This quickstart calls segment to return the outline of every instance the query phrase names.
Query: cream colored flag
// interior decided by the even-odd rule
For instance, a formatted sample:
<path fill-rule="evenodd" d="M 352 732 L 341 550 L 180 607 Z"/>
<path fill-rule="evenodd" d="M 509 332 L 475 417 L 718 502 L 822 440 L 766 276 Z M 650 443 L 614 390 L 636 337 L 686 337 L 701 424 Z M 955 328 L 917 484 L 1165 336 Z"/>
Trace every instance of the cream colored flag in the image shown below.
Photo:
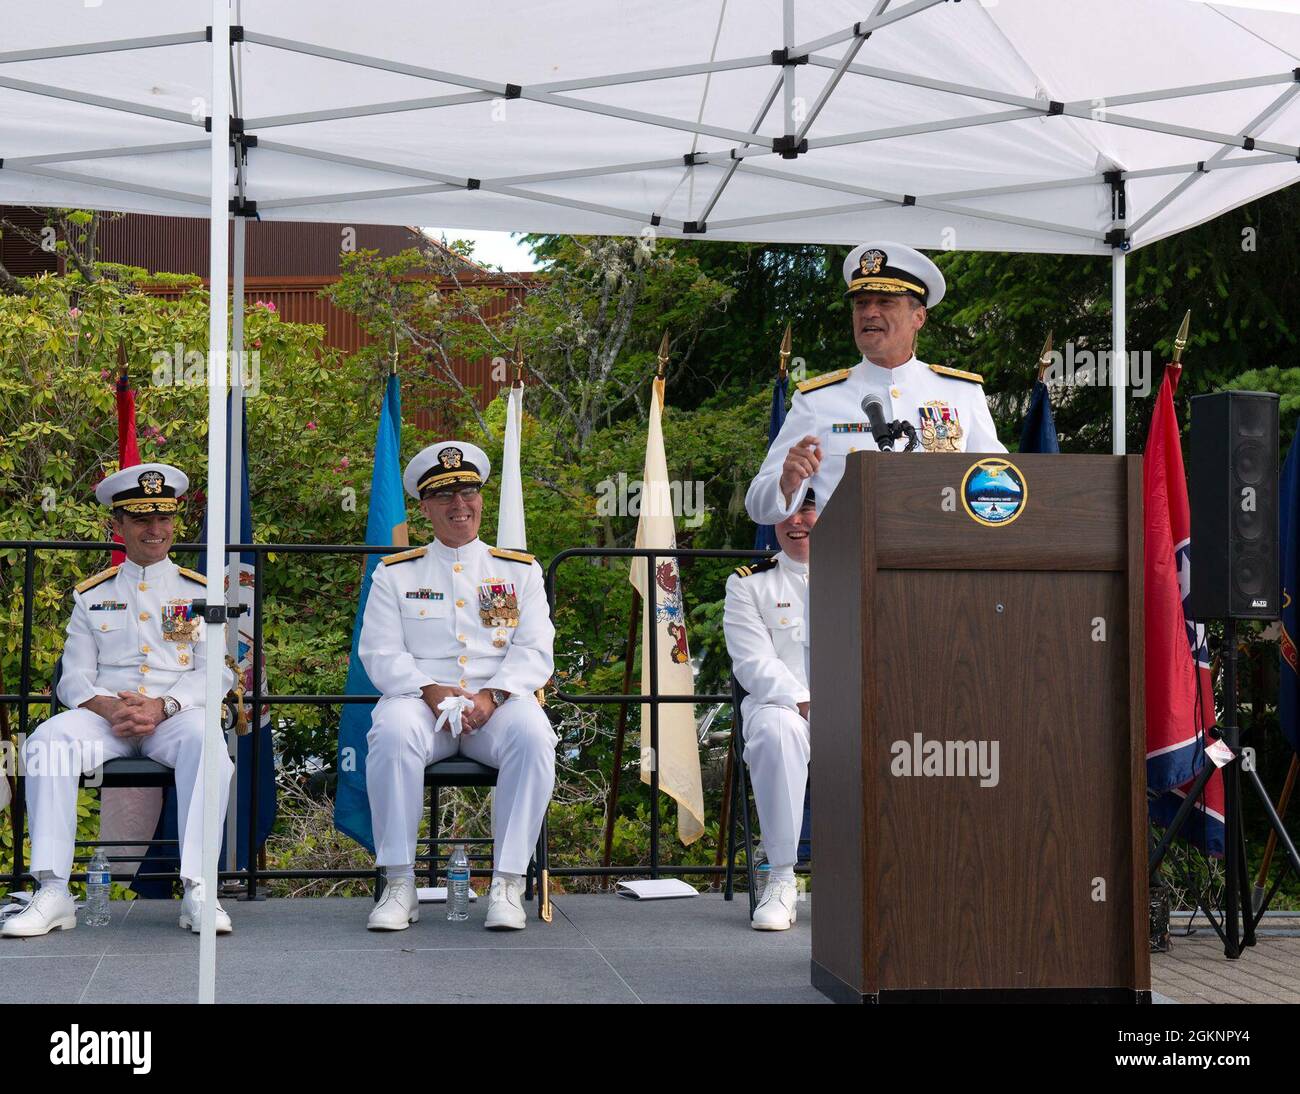
<path fill-rule="evenodd" d="M 696 722 L 692 703 L 659 703 L 659 745 L 657 758 L 651 750 L 650 706 L 641 707 L 641 782 L 650 783 L 652 767 L 657 763 L 661 790 L 678 802 L 678 833 L 682 843 L 691 844 L 703 834 L 703 795 Z M 649 633 L 652 625 L 656 627 L 659 694 L 693 695 L 693 673 L 690 665 L 679 566 L 675 557 L 655 559 L 656 618 L 651 621 L 648 610 L 643 612 L 641 682 L 643 696 L 650 693 Z M 675 525 L 662 430 L 664 379 L 656 378 L 653 383 L 636 547 L 676 548 Z M 630 580 L 648 607 L 645 558 L 633 559 Z"/>
<path fill-rule="evenodd" d="M 525 551 L 527 547 L 521 469 L 522 400 L 523 388 L 520 383 L 509 389 L 503 457 L 500 475 L 500 498 L 498 508 L 498 528 L 495 546 Z"/>

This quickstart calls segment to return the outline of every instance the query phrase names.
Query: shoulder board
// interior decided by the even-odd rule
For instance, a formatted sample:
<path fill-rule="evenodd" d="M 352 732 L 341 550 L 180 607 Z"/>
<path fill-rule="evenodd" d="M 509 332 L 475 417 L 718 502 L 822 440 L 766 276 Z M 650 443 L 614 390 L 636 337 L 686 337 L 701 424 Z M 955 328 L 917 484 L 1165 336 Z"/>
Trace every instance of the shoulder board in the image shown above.
<path fill-rule="evenodd" d="M 802 382 L 796 385 L 799 392 L 805 394 L 823 387 L 844 381 L 852 374 L 852 369 L 847 368 L 819 376 L 813 379 Z"/>
<path fill-rule="evenodd" d="M 381 561 L 386 566 L 400 563 L 422 557 L 426 554 L 427 548 L 421 547 L 383 557 Z"/>
<path fill-rule="evenodd" d="M 735 573 L 743 578 L 772 569 L 778 564 L 773 557 L 768 559 L 760 560 L 750 565 L 741 566 L 735 569 Z"/>
<path fill-rule="evenodd" d="M 184 576 L 200 584 L 206 586 L 207 582 L 206 576 L 202 573 L 194 570 L 183 567 L 177 567 L 178 571 Z"/>
<path fill-rule="evenodd" d="M 946 366 L 934 364 L 927 366 L 935 373 L 963 380 L 982 384 L 983 378 L 978 374 Z"/>
<path fill-rule="evenodd" d="M 119 572 L 120 566 L 113 566 L 109 568 L 83 580 L 75 586 L 76 593 L 83 593 L 108 580 L 115 576 Z"/>
<path fill-rule="evenodd" d="M 488 552 L 495 557 L 502 558 L 525 564 L 530 564 L 535 561 L 534 556 L 526 552 L 506 549 L 495 547 L 491 547 Z"/>

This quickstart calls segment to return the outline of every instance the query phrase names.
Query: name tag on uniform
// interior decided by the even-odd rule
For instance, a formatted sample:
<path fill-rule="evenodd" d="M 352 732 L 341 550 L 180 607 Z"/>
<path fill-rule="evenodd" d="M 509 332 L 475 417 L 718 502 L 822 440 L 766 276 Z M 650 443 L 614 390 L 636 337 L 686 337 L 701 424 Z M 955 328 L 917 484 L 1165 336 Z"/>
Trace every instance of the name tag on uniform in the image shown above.
<path fill-rule="evenodd" d="M 519 612 L 516 588 L 513 583 L 499 582 L 487 582 L 479 586 L 478 594 L 480 619 L 483 625 L 490 628 L 517 627 L 519 622 Z"/>
<path fill-rule="evenodd" d="M 161 607 L 162 636 L 165 641 L 173 642 L 196 643 L 199 639 L 199 627 L 201 620 L 194 612 L 192 603 L 188 601 L 167 603 Z"/>
<path fill-rule="evenodd" d="M 90 606 L 89 611 L 122 611 L 127 609 L 127 605 L 123 602 L 111 601 L 104 601 Z"/>
<path fill-rule="evenodd" d="M 425 588 L 408 591 L 404 594 L 407 599 L 436 601 L 444 599 L 444 594 Z"/>

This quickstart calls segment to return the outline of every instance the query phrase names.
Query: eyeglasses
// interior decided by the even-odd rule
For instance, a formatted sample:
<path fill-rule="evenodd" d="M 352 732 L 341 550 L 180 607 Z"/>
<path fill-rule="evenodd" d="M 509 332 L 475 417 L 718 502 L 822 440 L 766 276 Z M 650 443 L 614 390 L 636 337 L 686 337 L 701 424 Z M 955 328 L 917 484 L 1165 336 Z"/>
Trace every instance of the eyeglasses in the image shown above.
<path fill-rule="evenodd" d="M 432 500 L 438 505 L 449 505 L 454 498 L 458 497 L 467 502 L 471 501 L 481 495 L 480 487 L 473 485 L 468 485 L 453 489 L 442 489 L 426 493 L 424 497 Z"/>

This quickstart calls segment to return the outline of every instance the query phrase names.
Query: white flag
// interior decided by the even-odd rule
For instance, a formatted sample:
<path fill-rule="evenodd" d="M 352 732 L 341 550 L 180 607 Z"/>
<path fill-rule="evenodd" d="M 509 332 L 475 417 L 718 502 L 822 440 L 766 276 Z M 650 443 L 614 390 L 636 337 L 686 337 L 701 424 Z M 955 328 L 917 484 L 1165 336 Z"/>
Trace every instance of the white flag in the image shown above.
<path fill-rule="evenodd" d="M 521 468 L 522 399 L 523 385 L 511 385 L 508 398 L 504 449 L 501 471 L 501 485 L 496 546 L 527 551 Z"/>
<path fill-rule="evenodd" d="M 649 784 L 653 767 L 658 766 L 660 789 L 678 802 L 678 836 L 684 844 L 691 844 L 703 834 L 703 797 L 696 722 L 693 703 L 666 703 L 658 705 L 658 755 L 651 749 L 650 706 L 641 706 L 641 780 Z M 649 627 L 655 626 L 659 694 L 693 695 L 693 674 L 689 656 L 679 565 L 675 557 L 656 558 L 654 575 L 655 619 L 649 618 L 646 558 L 634 558 L 629 578 L 647 607 L 643 615 L 641 682 L 642 695 L 650 694 Z M 664 380 L 654 379 L 636 546 L 675 549 L 675 525 L 662 430 Z"/>

